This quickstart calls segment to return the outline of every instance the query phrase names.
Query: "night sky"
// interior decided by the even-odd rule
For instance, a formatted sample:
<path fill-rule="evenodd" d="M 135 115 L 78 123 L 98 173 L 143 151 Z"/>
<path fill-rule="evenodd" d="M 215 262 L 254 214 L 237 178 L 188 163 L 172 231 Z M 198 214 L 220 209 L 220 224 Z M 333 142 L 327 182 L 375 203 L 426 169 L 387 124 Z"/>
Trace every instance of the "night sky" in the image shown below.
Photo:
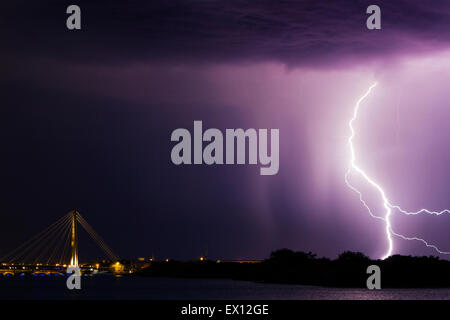
<path fill-rule="evenodd" d="M 286 247 L 332 257 L 345 250 L 360 251 L 377 258 L 387 251 L 384 224 L 371 218 L 355 194 L 343 183 L 348 164 L 348 123 L 356 101 L 375 80 L 379 84 L 356 122 L 358 163 L 382 184 L 391 201 L 409 210 L 450 208 L 449 186 L 450 138 L 450 1 L 348 1 L 338 0 L 282 1 L 149 1 L 13 1 L 0 4 L 0 142 L 0 256 L 76 207 L 120 257 L 152 256 L 159 258 L 196 259 L 208 250 L 210 258 L 266 258 L 271 250 Z M 276 176 L 260 176 L 258 166 L 177 166 L 171 163 L 171 132 L 178 127 L 193 130 L 193 120 L 202 120 L 204 128 L 280 128 L 280 169 Z M 395 213 L 392 219 L 394 228 L 403 234 L 420 236 L 450 252 L 450 214 L 405 216 Z M 419 243 L 394 238 L 396 254 L 430 255 L 437 253 Z M 72 3 L 82 7 L 82 31 L 66 30 L 66 7 Z M 366 7 L 377 3 L 382 9 L 382 30 L 366 29 Z M 376 208 L 379 199 L 373 190 L 361 183 L 368 200 Z"/>

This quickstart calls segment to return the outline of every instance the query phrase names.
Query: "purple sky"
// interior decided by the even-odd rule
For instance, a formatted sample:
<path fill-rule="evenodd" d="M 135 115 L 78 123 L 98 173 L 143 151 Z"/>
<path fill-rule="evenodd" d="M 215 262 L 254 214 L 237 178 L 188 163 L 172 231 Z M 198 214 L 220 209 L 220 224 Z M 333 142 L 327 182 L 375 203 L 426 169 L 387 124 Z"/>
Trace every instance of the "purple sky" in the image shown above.
<path fill-rule="evenodd" d="M 45 226 L 75 206 L 120 255 L 156 255 L 160 257 L 193 258 L 201 255 L 207 245 L 212 258 L 266 257 L 272 249 L 286 247 L 332 257 L 345 250 L 361 251 L 378 258 L 387 250 L 383 223 L 372 219 L 351 190 L 343 183 L 349 160 L 348 125 L 356 101 L 375 80 L 380 84 L 364 102 L 356 126 L 357 163 L 382 185 L 391 201 L 409 210 L 450 208 L 448 193 L 450 150 L 448 145 L 450 110 L 450 2 L 434 0 L 432 8 L 424 1 L 377 1 L 382 10 L 382 30 L 370 31 L 365 28 L 365 9 L 371 1 L 321 1 L 175 1 L 127 2 L 127 7 L 113 0 L 107 7 L 80 2 L 83 14 L 83 30 L 71 33 L 64 29 L 65 6 L 51 1 L 23 9 L 18 2 L 0 9 L 6 27 L 5 50 L 1 53 L 3 97 L 1 136 L 6 138 L 2 160 L 0 241 L 12 247 L 33 233 L 33 225 Z M 181 126 L 192 130 L 193 120 L 203 120 L 204 128 L 280 128 L 280 169 L 277 176 L 260 176 L 257 166 L 177 167 L 170 163 L 170 133 Z M 450 252 L 449 216 L 404 216 L 393 214 L 394 229 L 407 235 L 418 235 Z M 419 243 L 395 239 L 395 254 L 436 254 Z M 366 198 L 376 209 L 380 201 L 375 192 L 361 182 Z"/>

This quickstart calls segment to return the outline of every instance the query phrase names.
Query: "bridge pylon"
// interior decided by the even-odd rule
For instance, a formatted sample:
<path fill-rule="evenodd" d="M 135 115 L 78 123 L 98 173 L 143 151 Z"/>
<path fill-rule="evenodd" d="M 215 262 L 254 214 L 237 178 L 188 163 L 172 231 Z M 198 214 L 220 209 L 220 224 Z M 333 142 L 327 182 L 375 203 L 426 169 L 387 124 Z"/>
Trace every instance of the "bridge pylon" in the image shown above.
<path fill-rule="evenodd" d="M 78 241 L 77 226 L 77 222 L 78 212 L 76 209 L 72 211 L 71 215 L 71 250 L 70 267 L 77 267 L 78 269 Z"/>

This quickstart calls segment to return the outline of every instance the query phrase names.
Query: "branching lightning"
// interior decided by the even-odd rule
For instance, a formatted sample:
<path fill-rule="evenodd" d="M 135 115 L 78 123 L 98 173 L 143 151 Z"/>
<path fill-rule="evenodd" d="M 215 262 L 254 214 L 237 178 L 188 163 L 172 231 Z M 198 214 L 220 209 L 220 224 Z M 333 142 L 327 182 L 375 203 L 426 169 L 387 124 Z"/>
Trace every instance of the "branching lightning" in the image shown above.
<path fill-rule="evenodd" d="M 387 252 L 383 255 L 382 259 L 385 259 L 393 254 L 394 245 L 392 237 L 393 235 L 405 240 L 414 240 L 422 242 L 426 246 L 433 249 L 441 254 L 450 254 L 450 252 L 441 251 L 437 246 L 430 244 L 423 239 L 416 237 L 408 237 L 393 231 L 390 218 L 393 210 L 397 210 L 401 213 L 408 215 L 414 215 L 424 213 L 434 215 L 439 215 L 447 213 L 450 213 L 449 208 L 441 211 L 431 211 L 427 209 L 423 209 L 413 212 L 409 212 L 396 205 L 392 205 L 386 195 L 382 187 L 366 174 L 356 163 L 355 149 L 353 144 L 353 140 L 355 136 L 355 131 L 353 124 L 357 118 L 361 104 L 370 94 L 377 85 L 377 83 L 373 83 L 369 88 L 365 94 L 359 98 L 355 105 L 353 112 L 353 115 L 348 124 L 350 129 L 351 134 L 348 139 L 350 151 L 350 165 L 348 170 L 345 175 L 345 181 L 348 187 L 359 195 L 359 199 L 363 205 L 368 211 L 371 217 L 384 221 L 385 225 L 385 229 L 388 246 Z M 349 182 L 349 176 L 353 170 L 362 176 L 366 182 L 376 189 L 381 196 L 385 213 L 383 218 L 374 214 L 368 204 L 364 200 L 361 192 Z"/>

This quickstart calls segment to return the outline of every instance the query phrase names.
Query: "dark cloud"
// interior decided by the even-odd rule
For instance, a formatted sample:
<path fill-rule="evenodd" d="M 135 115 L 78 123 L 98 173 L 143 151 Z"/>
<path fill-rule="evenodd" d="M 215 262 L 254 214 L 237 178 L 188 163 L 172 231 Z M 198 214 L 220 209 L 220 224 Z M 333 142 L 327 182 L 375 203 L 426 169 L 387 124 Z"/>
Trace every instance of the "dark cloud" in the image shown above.
<path fill-rule="evenodd" d="M 434 0 L 432 6 L 427 2 L 399 0 L 395 1 L 376 1 L 382 10 L 382 31 L 370 31 L 365 28 L 366 7 L 374 2 L 362 0 L 354 1 L 342 0 L 268 1 L 233 0 L 229 1 L 77 1 L 82 8 L 83 30 L 70 33 L 65 27 L 65 9 L 71 2 L 47 1 L 42 3 L 2 5 L 3 32 L 8 42 L 7 48 L 17 55 L 29 54 L 87 61 L 116 62 L 131 62 L 135 60 L 169 60 L 175 62 L 255 61 L 265 60 L 280 61 L 290 65 L 327 65 L 331 60 L 334 65 L 338 61 L 370 60 L 387 57 L 400 53 L 414 53 L 450 45 L 450 1 Z"/>

